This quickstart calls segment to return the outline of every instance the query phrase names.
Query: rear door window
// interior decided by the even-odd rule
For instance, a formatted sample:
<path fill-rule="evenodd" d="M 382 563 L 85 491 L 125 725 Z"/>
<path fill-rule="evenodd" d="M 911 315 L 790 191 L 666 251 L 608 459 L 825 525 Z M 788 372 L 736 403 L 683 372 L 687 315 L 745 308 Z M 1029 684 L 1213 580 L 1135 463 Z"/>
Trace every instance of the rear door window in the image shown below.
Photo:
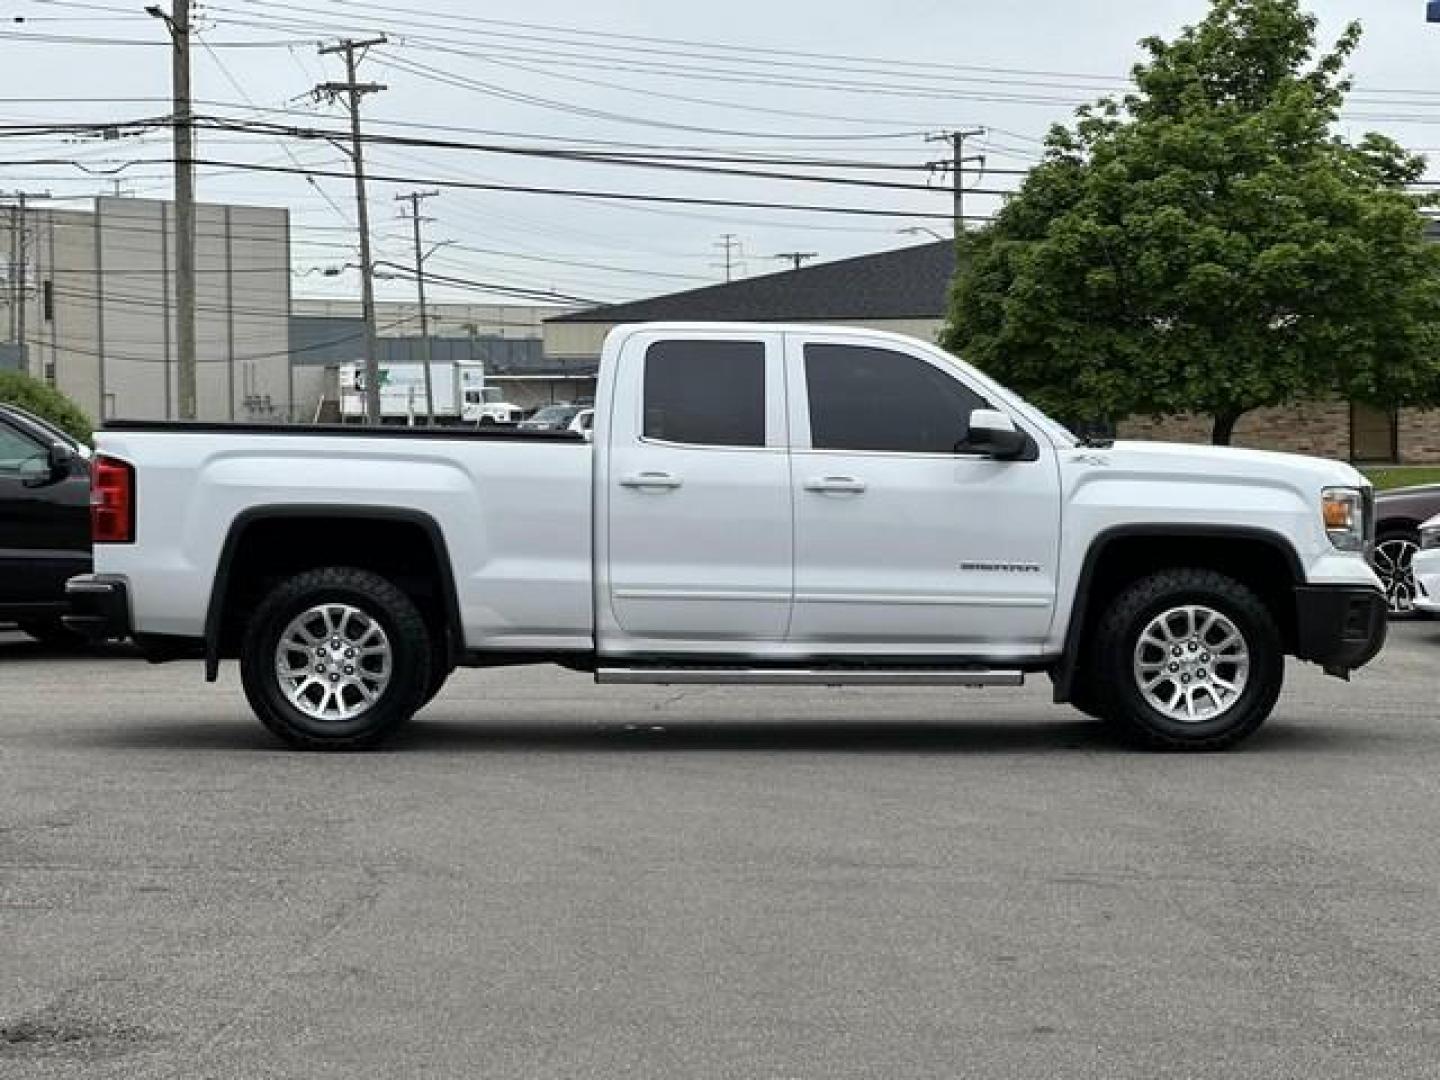
<path fill-rule="evenodd" d="M 646 438 L 676 443 L 713 446 L 762 447 L 766 445 L 766 349 L 762 342 L 702 340 L 657 341 L 648 348 L 645 358 L 643 398 L 643 434 Z"/>

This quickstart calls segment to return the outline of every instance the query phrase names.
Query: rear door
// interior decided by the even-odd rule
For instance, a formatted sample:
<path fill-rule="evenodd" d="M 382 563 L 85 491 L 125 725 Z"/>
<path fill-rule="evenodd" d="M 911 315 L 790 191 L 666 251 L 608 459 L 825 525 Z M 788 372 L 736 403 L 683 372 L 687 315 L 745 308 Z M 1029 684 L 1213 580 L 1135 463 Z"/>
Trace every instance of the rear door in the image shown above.
<path fill-rule="evenodd" d="M 792 524 L 782 335 L 762 332 L 732 335 L 657 331 L 629 337 L 616 363 L 606 445 L 598 449 L 600 545 L 600 645 L 604 652 L 744 652 L 785 639 L 792 595 Z"/>
<path fill-rule="evenodd" d="M 996 406 L 965 381 L 961 368 L 923 347 L 819 333 L 789 337 L 795 521 L 796 592 L 790 642 L 817 651 L 960 656 L 1031 655 L 1048 634 L 1054 608 L 1059 535 L 1060 492 L 1054 450 L 1040 437 L 1030 460 L 998 462 L 967 445 L 969 413 Z"/>

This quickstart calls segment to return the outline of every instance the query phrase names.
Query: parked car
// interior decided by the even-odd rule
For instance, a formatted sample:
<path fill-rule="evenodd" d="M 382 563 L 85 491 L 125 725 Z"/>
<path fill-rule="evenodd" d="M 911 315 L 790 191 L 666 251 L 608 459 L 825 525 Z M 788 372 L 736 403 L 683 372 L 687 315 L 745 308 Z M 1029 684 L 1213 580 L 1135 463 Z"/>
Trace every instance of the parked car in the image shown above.
<path fill-rule="evenodd" d="M 518 426 L 521 430 L 532 431 L 569 431 L 573 422 L 584 409 L 580 404 L 552 404 L 541 408 L 528 418 L 519 422 Z"/>
<path fill-rule="evenodd" d="M 1376 500 L 1377 529 L 1373 563 L 1385 589 L 1389 611 L 1393 615 L 1407 616 L 1416 610 L 1416 584 L 1412 562 L 1419 548 L 1421 525 L 1440 513 L 1440 483 L 1396 489 L 1380 493 Z"/>
<path fill-rule="evenodd" d="M 133 638 L 148 660 L 203 656 L 207 678 L 234 657 L 252 710 L 271 731 L 297 748 L 344 749 L 378 744 L 438 693 L 453 668 L 548 662 L 592 673 L 598 683 L 919 686 L 1014 686 L 1045 673 L 1056 695 L 1147 746 L 1206 751 L 1240 743 L 1266 720 L 1281 693 L 1288 654 L 1342 677 L 1372 660 L 1386 639 L 1385 596 L 1365 554 L 1373 539 L 1373 487 L 1341 462 L 1228 448 L 1081 441 L 1015 394 L 935 346 L 897 335 L 853 328 L 748 324 L 648 324 L 614 329 L 603 348 L 593 445 L 575 433 L 497 428 L 464 431 L 113 422 L 98 434 L 94 510 L 97 573 L 72 580 L 72 628 Z"/>
<path fill-rule="evenodd" d="M 1440 616 L 1440 514 L 1421 523 L 1417 531 L 1418 550 L 1414 554 L 1410 567 L 1414 590 L 1412 603 L 1415 611 L 1428 615 Z"/>
<path fill-rule="evenodd" d="M 89 506 L 90 448 L 47 421 L 15 406 L 0 405 L 0 621 L 15 622 L 25 633 L 51 645 L 76 644 L 81 640 L 60 621 L 68 609 L 66 580 L 91 569 Z"/>

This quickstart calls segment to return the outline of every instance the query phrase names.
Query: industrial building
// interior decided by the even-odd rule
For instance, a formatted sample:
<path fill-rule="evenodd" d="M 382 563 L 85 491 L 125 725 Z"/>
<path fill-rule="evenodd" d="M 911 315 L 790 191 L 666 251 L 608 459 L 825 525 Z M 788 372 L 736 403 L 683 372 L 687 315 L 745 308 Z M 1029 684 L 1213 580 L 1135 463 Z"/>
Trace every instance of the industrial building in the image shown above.
<path fill-rule="evenodd" d="M 85 211 L 42 206 L 0 218 L 7 234 L 0 250 L 8 253 L 0 328 L 9 328 L 8 364 L 50 381 L 96 418 L 166 419 L 178 416 L 176 334 L 174 208 L 167 201 L 101 196 Z M 196 328 L 198 416 L 209 420 L 283 418 L 291 412 L 288 311 L 290 302 L 289 217 L 285 209 L 200 204 L 196 209 Z"/>
<path fill-rule="evenodd" d="M 176 327 L 174 206 L 169 201 L 100 196 L 88 209 L 59 209 L 42 204 L 0 216 L 0 368 L 21 369 L 58 387 L 96 419 L 172 419 L 178 416 Z M 196 269 L 197 416 L 200 420 L 312 421 L 334 404 L 337 368 L 364 359 L 364 328 L 358 301 L 291 298 L 289 214 L 283 209 L 200 204 L 196 212 Z M 508 398 L 524 408 L 568 396 L 565 370 L 545 362 L 541 340 L 543 320 L 568 308 L 538 305 L 430 303 L 427 307 L 434 360 L 479 359 Z M 375 312 L 381 363 L 418 362 L 423 355 L 418 307 L 413 303 L 379 301 Z"/>

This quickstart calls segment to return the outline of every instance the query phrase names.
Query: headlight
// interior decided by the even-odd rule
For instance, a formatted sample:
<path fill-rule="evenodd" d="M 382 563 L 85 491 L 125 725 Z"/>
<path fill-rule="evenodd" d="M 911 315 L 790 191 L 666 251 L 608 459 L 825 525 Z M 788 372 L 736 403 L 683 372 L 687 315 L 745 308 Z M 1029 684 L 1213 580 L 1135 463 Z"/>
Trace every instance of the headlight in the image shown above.
<path fill-rule="evenodd" d="M 1365 544 L 1365 525 L 1364 500 L 1360 490 L 1351 488 L 1327 488 L 1322 494 L 1322 517 L 1325 530 L 1333 546 L 1341 551 L 1363 551 Z"/>
<path fill-rule="evenodd" d="M 1425 550 L 1437 548 L 1440 548 L 1440 525 L 1425 527 L 1420 530 L 1420 547 Z"/>

